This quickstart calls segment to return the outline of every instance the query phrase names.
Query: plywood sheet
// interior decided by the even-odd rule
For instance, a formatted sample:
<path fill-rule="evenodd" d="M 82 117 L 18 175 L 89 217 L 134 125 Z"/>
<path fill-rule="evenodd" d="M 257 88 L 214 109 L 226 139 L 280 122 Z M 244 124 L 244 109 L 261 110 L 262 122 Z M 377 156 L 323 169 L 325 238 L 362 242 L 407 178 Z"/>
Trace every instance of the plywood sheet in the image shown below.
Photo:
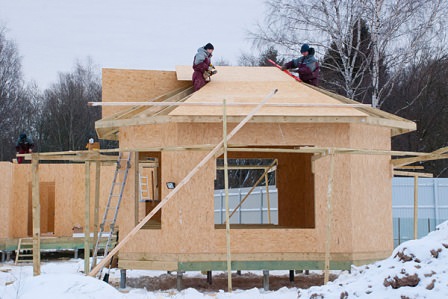
<path fill-rule="evenodd" d="M 7 238 L 9 235 L 10 224 L 12 205 L 11 206 L 12 192 L 12 187 L 11 189 L 13 178 L 12 163 L 6 162 L 0 162 L 0 208 L 0 217 L 1 221 L 0 230 L 0 238 Z"/>
<path fill-rule="evenodd" d="M 212 82 L 270 82 L 275 81 L 296 82 L 294 79 L 274 67 L 253 67 L 231 66 L 216 66 L 218 73 L 212 77 Z M 193 72 L 192 66 L 176 66 L 176 70 L 177 80 L 182 81 L 191 81 Z"/>
<path fill-rule="evenodd" d="M 339 105 L 344 104 L 339 101 L 331 97 L 309 87 L 304 84 L 290 81 L 224 81 L 214 80 L 192 95 L 186 102 L 215 103 L 222 103 L 225 98 L 228 103 L 258 103 L 262 101 L 264 97 L 270 93 L 275 89 L 278 89 L 277 94 L 270 98 L 269 103 L 317 104 L 335 104 Z M 344 108 L 324 107 L 263 107 L 255 116 L 295 116 L 318 117 L 322 116 L 367 117 L 367 114 L 351 107 Z M 221 116 L 223 112 L 222 106 L 180 106 L 168 114 L 174 116 Z M 227 112 L 228 116 L 244 116 L 250 113 L 255 106 L 250 106 L 228 107 Z M 270 68 L 262 68 L 262 70 L 270 70 Z"/>
<path fill-rule="evenodd" d="M 116 69 L 108 69 L 106 68 L 102 70 L 102 102 L 146 101 L 158 96 L 179 88 L 190 86 L 192 82 L 178 81 L 176 78 L 176 73 L 173 71 L 136 70 Z M 111 115 L 117 112 L 128 109 L 130 107 L 103 107 L 102 113 L 103 118 Z"/>

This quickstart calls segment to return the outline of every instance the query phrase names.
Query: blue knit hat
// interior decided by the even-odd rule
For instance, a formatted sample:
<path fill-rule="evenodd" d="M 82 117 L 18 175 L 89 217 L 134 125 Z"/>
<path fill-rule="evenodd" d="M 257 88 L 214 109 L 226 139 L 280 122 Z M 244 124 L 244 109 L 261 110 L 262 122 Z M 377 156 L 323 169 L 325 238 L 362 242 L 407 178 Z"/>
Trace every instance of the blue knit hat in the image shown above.
<path fill-rule="evenodd" d="M 301 53 L 308 52 L 310 48 L 308 44 L 303 44 L 301 47 L 300 53 L 301 51 Z"/>

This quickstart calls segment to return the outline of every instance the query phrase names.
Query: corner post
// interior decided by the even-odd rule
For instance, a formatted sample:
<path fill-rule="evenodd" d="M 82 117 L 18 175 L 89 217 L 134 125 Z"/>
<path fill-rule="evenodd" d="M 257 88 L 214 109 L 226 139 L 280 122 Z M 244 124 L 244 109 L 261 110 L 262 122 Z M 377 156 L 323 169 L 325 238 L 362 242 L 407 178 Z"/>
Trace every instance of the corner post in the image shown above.
<path fill-rule="evenodd" d="M 232 283 L 231 262 L 231 256 L 230 245 L 231 247 L 230 238 L 229 203 L 229 194 L 228 167 L 227 150 L 228 146 L 227 141 L 227 114 L 226 101 L 224 98 L 223 103 L 223 138 L 224 160 L 224 174 L 225 196 L 226 218 L 226 253 L 227 265 L 228 287 L 228 292 L 232 292 Z"/>
<path fill-rule="evenodd" d="M 33 235 L 33 276 L 37 276 L 41 274 L 40 267 L 40 212 L 40 195 L 39 164 L 39 156 L 37 153 L 33 153 L 32 156 L 32 201 Z"/>
<path fill-rule="evenodd" d="M 334 158 L 335 154 L 334 149 L 328 149 L 328 153 L 330 160 L 329 175 L 328 179 L 327 194 L 327 211 L 326 232 L 325 251 L 324 274 L 324 284 L 328 283 L 329 279 L 330 263 L 330 259 L 331 237 L 332 213 L 332 198 L 333 188 L 334 166 Z"/>
<path fill-rule="evenodd" d="M 94 246 L 96 246 L 98 238 L 99 224 L 99 209 L 100 187 L 101 165 L 99 154 L 98 159 L 95 163 L 95 182 L 94 213 L 93 234 L 93 242 Z M 95 266 L 97 261 L 95 256 L 92 262 L 92 267 L 94 267 Z"/>
<path fill-rule="evenodd" d="M 86 161 L 85 164 L 85 214 L 84 237 L 84 273 L 87 275 L 90 271 L 90 165 L 91 161 Z"/>

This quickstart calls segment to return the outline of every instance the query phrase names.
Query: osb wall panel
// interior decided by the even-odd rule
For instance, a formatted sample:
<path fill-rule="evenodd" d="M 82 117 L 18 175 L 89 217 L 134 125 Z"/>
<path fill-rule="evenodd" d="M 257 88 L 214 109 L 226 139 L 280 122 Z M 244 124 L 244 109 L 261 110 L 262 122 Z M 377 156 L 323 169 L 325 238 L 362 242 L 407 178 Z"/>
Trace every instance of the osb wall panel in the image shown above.
<path fill-rule="evenodd" d="M 353 231 L 353 245 L 354 251 L 363 252 L 375 250 L 392 251 L 393 247 L 392 200 L 392 171 L 390 163 L 390 156 L 383 155 L 379 156 L 365 155 L 351 155 L 352 170 L 351 173 L 351 195 L 353 203 L 352 207 Z M 379 128 L 363 125 L 351 125 L 350 129 L 351 133 L 351 146 L 361 148 L 370 148 L 390 150 L 391 146 L 390 135 L 390 131 L 384 128 Z M 369 139 L 364 137 L 369 135 Z M 362 226 L 357 224 L 362 222 Z"/>
<path fill-rule="evenodd" d="M 349 124 L 281 124 L 259 123 L 247 123 L 229 142 L 229 144 L 238 145 L 267 145 L 280 146 L 289 145 L 294 146 L 301 145 L 349 147 L 349 138 L 347 132 Z M 160 124 L 140 126 L 124 127 L 120 129 L 120 146 L 123 148 L 135 148 L 169 146 L 184 146 L 205 144 L 209 144 L 213 145 L 219 143 L 222 139 L 222 125 L 211 123 L 170 123 L 168 124 Z M 228 133 L 237 125 L 229 122 L 228 127 Z"/>
<path fill-rule="evenodd" d="M 141 230 L 121 252 L 182 253 L 225 253 L 225 230 L 214 229 L 213 210 L 213 183 L 215 175 L 215 161 L 210 161 L 162 210 L 162 230 Z M 324 252 L 325 242 L 326 202 L 329 162 L 329 158 L 321 158 L 315 162 L 316 229 L 271 229 L 232 230 L 232 252 L 239 253 L 264 252 Z M 248 124 L 230 143 L 254 145 L 308 145 L 349 147 L 348 125 L 329 124 L 325 125 L 287 124 L 276 125 L 268 124 Z M 333 231 L 331 243 L 333 252 L 352 252 L 352 239 L 350 169 L 350 156 L 338 156 L 335 161 L 333 205 Z M 190 145 L 220 142 L 222 132 L 220 125 L 202 124 L 178 124 L 172 139 L 151 136 L 151 126 L 126 128 L 127 138 L 120 141 L 120 146 L 127 147 L 131 144 L 141 147 L 167 145 Z M 164 183 L 171 181 L 178 183 L 200 160 L 207 152 L 163 152 L 162 185 L 162 197 L 168 193 Z M 134 205 L 128 202 L 123 215 L 126 219 L 133 218 Z M 132 228 L 133 224 L 129 222 L 120 223 L 122 236 Z M 138 138 L 130 138 L 135 134 L 140 134 Z M 133 192 L 129 186 L 127 192 Z M 176 128 L 170 125 L 171 131 Z"/>
<path fill-rule="evenodd" d="M 9 235 L 10 223 L 10 219 L 12 207 L 11 203 L 12 195 L 12 188 L 11 188 L 13 176 L 12 163 L 8 162 L 0 162 L 0 174 L 1 172 L 0 181 L 0 238 L 7 238 Z"/>
<path fill-rule="evenodd" d="M 102 70 L 102 101 L 107 102 L 145 101 L 179 88 L 189 86 L 193 83 L 185 81 L 177 81 L 176 74 L 174 71 L 159 71 L 137 70 L 115 69 L 108 69 L 106 68 Z M 127 109 L 130 107 L 103 107 L 102 114 L 103 118 L 111 115 L 121 110 Z"/>
<path fill-rule="evenodd" d="M 79 225 L 84 227 L 85 203 L 85 171 L 84 164 L 41 164 L 39 167 L 40 182 L 54 183 L 55 187 L 54 230 L 54 236 L 71 236 L 73 232 L 72 227 Z M 13 170 L 14 178 L 11 185 L 12 195 L 11 201 L 12 209 L 12 215 L 10 223 L 11 227 L 9 237 L 23 237 L 28 235 L 28 216 L 31 211 L 29 210 L 28 203 L 29 194 L 28 185 L 31 181 L 31 164 L 13 164 Z M 113 176 L 114 166 L 102 166 L 101 171 L 100 194 L 100 218 L 102 216 L 109 192 Z M 90 175 L 91 193 L 91 230 L 93 230 L 93 224 L 95 173 L 95 168 L 92 162 Z"/>

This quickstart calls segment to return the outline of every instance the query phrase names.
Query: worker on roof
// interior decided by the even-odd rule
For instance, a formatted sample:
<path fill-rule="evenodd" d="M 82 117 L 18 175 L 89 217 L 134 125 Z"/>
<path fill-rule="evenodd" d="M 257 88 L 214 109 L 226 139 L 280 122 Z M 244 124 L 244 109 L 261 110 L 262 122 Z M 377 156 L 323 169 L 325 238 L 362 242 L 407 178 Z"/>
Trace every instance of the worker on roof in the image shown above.
<path fill-rule="evenodd" d="M 196 91 L 203 87 L 207 83 L 207 79 L 212 75 L 216 73 L 212 64 L 211 65 L 211 60 L 212 54 L 214 50 L 214 46 L 210 43 L 208 43 L 203 47 L 199 48 L 194 58 L 193 67 L 194 72 L 192 78 L 195 92 Z"/>
<path fill-rule="evenodd" d="M 17 154 L 22 154 L 31 153 L 34 146 L 34 144 L 32 140 L 24 133 L 21 133 L 17 141 L 16 146 L 16 150 Z M 18 156 L 17 161 L 20 165 L 24 160 L 24 157 L 19 157 Z"/>
<path fill-rule="evenodd" d="M 315 52 L 314 48 L 312 48 L 307 44 L 303 44 L 300 51 L 302 55 L 300 58 L 294 59 L 287 63 L 282 67 L 282 70 L 293 69 L 298 69 L 299 77 L 303 82 L 316 86 L 318 85 L 319 68 L 319 64 L 317 60 L 314 56 Z"/>

